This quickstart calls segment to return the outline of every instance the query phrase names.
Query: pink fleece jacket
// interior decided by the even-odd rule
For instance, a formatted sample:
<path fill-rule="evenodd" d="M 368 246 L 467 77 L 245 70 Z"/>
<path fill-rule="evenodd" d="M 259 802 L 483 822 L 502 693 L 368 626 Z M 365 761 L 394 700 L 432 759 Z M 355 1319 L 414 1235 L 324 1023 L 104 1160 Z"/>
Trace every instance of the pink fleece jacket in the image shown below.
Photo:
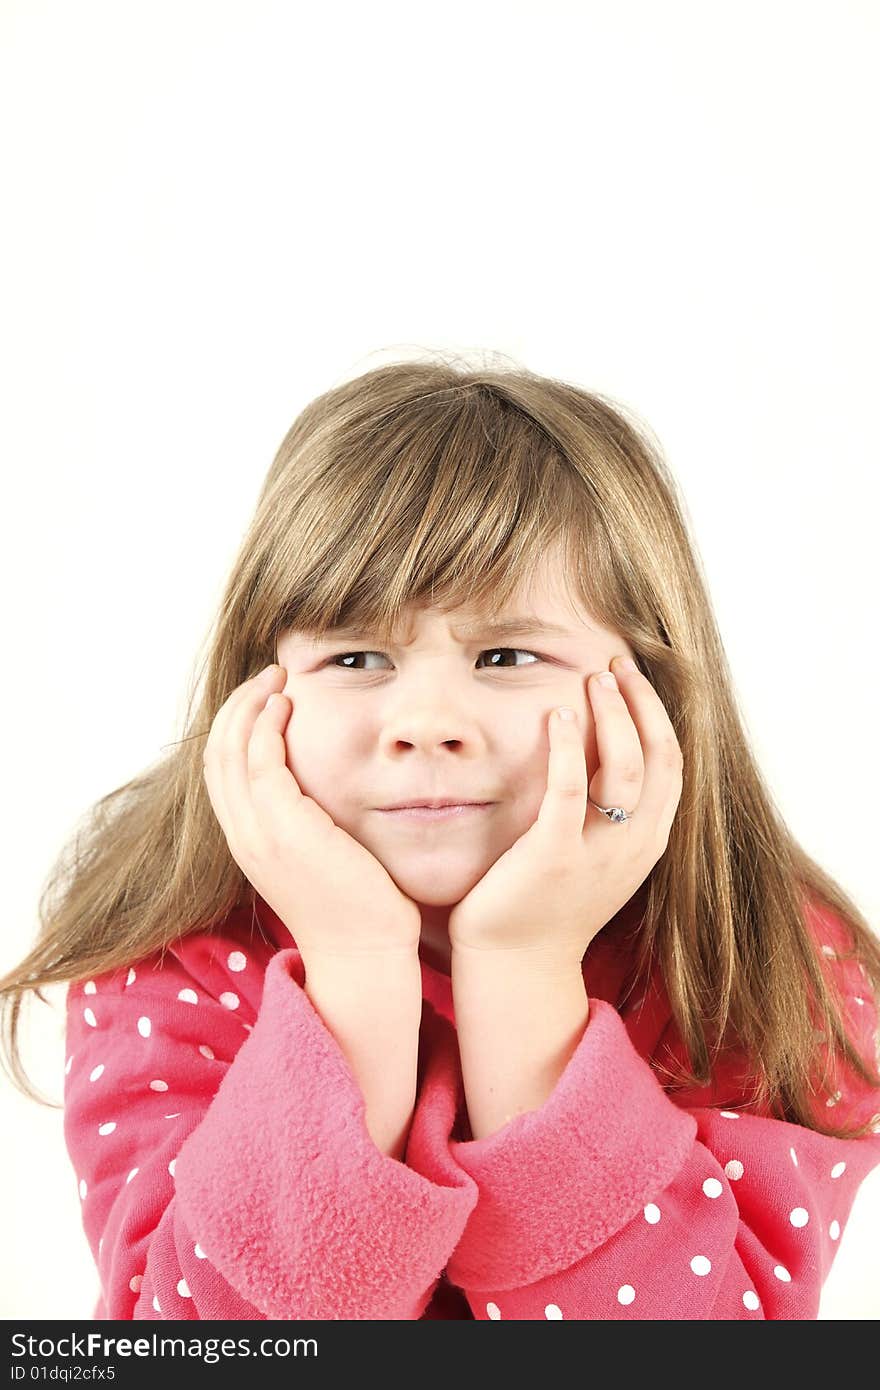
<path fill-rule="evenodd" d="M 731 1070 L 703 1091 L 666 1092 L 662 1077 L 671 1057 L 685 1060 L 661 981 L 617 1007 L 627 962 L 616 920 L 595 938 L 583 962 L 590 1013 L 582 1038 L 547 1102 L 477 1142 L 469 1136 L 449 977 L 423 962 L 418 1094 L 403 1162 L 384 1156 L 367 1133 L 363 1096 L 339 1046 L 306 995 L 304 964 L 286 927 L 261 899 L 212 932 L 194 934 L 132 967 L 68 986 L 64 1136 L 79 1185 L 83 1224 L 101 1279 L 95 1319 L 813 1319 L 858 1187 L 880 1160 L 880 1132 L 847 1143 L 744 1108 L 743 1075 Z M 810 911 L 826 968 L 840 976 L 853 1039 L 873 1058 L 878 1009 L 860 966 L 837 958 L 847 945 L 840 922 Z M 878 1115 L 880 1094 L 836 1076 L 827 1102 L 849 1121 Z"/>

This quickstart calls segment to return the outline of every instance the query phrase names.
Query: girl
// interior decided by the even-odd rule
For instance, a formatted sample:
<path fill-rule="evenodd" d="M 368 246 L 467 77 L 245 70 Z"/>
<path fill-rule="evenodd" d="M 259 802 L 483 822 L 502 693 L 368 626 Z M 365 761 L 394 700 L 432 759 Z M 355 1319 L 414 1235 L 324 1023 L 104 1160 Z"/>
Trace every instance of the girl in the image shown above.
<path fill-rule="evenodd" d="M 65 873 L 58 863 L 41 900 L 41 937 L 21 966 L 0 982 L 10 1012 L 13 1078 L 33 1098 L 14 1041 L 22 994 L 68 980 L 64 1126 L 100 1284 L 95 1319 L 813 1319 L 858 1186 L 880 1160 L 877 1020 L 880 944 L 848 896 L 797 844 L 775 808 L 742 731 L 724 651 L 672 477 L 648 433 L 602 396 L 522 370 L 463 370 L 441 362 L 389 364 L 326 392 L 297 417 L 272 463 L 221 605 L 199 700 L 173 753 L 100 801 Z"/>

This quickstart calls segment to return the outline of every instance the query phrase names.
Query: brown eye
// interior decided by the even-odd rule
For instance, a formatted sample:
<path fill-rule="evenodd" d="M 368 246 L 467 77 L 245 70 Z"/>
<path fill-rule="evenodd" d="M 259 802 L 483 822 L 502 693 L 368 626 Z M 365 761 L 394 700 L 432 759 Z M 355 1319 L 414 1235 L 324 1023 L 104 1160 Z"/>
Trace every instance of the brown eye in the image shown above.
<path fill-rule="evenodd" d="M 508 648 L 500 647 L 498 648 L 486 649 L 487 652 L 492 654 L 499 653 L 518 653 L 532 657 L 539 662 L 543 659 L 536 654 L 522 649 Z M 496 662 L 492 662 L 492 669 L 509 669 Z M 532 662 L 526 663 L 526 665 L 535 664 Z M 485 653 L 480 653 L 481 657 Z"/>
<path fill-rule="evenodd" d="M 381 656 L 384 654 L 376 652 L 357 651 L 338 654 L 328 659 L 327 665 L 333 665 L 338 662 L 347 661 L 353 658 L 372 655 Z M 350 670 L 363 669 L 366 668 L 348 665 L 338 667 L 338 669 L 346 669 Z"/>
<path fill-rule="evenodd" d="M 489 669 L 516 669 L 542 662 L 546 659 L 536 653 L 523 649 L 500 647 L 487 649 L 480 653 L 480 661 L 484 655 L 509 654 L 519 654 L 531 658 L 527 663 L 509 663 L 494 661 L 490 663 Z M 334 666 L 338 669 L 356 670 L 378 669 L 350 663 L 369 656 L 376 656 L 386 660 L 384 653 L 373 651 L 353 651 L 336 654 L 328 658 L 324 664 Z"/>

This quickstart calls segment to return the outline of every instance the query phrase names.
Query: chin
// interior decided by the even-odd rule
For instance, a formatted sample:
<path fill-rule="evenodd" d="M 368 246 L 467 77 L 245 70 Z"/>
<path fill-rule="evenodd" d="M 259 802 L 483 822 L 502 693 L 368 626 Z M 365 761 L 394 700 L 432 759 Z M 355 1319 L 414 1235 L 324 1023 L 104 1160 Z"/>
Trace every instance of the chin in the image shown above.
<path fill-rule="evenodd" d="M 385 867 L 401 891 L 414 901 L 429 907 L 447 907 L 458 903 L 479 882 L 490 865 L 465 868 L 442 867 L 435 865 L 428 871 L 420 872 L 411 865 L 399 867 L 387 862 Z"/>

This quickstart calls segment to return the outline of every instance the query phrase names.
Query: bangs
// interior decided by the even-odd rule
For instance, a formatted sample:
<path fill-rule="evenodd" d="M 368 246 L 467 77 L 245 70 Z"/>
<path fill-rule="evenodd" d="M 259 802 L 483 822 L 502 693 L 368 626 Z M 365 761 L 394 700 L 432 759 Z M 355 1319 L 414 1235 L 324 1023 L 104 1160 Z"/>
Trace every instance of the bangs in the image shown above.
<path fill-rule="evenodd" d="M 274 545 L 276 571 L 267 587 L 277 586 L 275 636 L 292 627 L 318 640 L 334 627 L 357 627 L 391 641 L 399 632 L 406 608 L 428 605 L 497 619 L 553 547 L 561 547 L 563 576 L 573 600 L 586 604 L 588 589 L 594 600 L 598 558 L 608 550 L 583 478 L 535 421 L 496 396 L 471 389 L 463 393 L 432 392 L 428 401 L 411 401 L 393 416 L 349 430 L 323 474 L 309 477 L 308 496 L 297 497 L 299 516 L 286 529 L 289 552 L 298 533 L 300 545 L 279 564 L 280 546 Z"/>

